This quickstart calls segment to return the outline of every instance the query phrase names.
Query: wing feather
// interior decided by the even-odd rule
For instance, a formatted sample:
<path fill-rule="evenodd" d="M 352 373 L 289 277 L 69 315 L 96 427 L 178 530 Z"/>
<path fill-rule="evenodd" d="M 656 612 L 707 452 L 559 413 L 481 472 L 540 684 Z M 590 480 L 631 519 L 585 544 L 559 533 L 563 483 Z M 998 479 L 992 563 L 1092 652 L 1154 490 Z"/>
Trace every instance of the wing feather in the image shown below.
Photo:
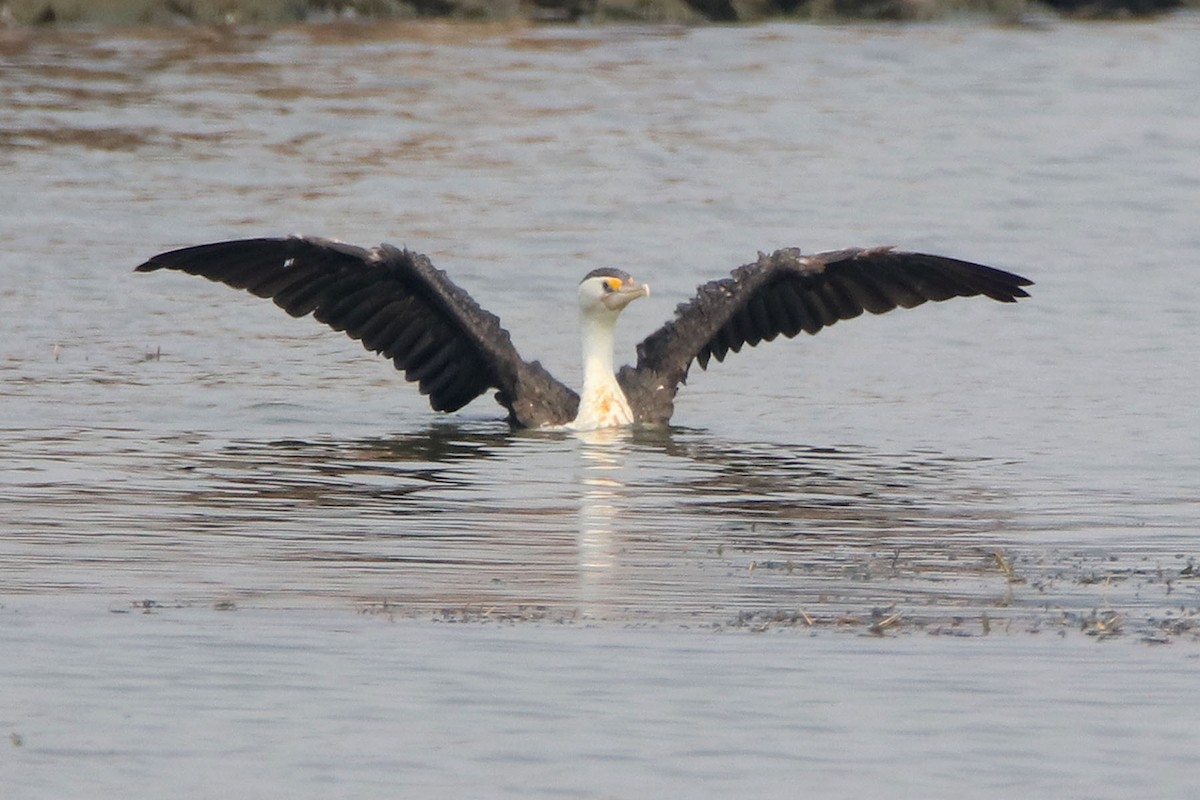
<path fill-rule="evenodd" d="M 765 292 L 766 304 L 770 311 L 771 317 L 778 332 L 788 338 L 795 337 L 802 329 L 802 317 L 790 307 L 785 300 L 781 291 Z"/>
<path fill-rule="evenodd" d="M 201 276 L 273 301 L 294 318 L 312 314 L 315 319 L 362 342 L 363 346 L 388 358 L 427 395 L 433 409 L 453 412 L 493 387 L 514 425 L 530 427 L 568 422 L 575 414 L 579 398 L 535 363 L 522 360 L 496 317 L 483 309 L 422 255 L 388 245 L 367 249 L 314 237 L 235 240 L 191 247 L 157 255 L 135 269 L 144 272 L 167 268 Z"/>
<path fill-rule="evenodd" d="M 767 308 L 765 296 L 761 294 L 757 294 L 750 299 L 746 309 L 746 315 L 750 323 L 750 335 L 745 337 L 745 343 L 750 346 L 756 346 L 764 340 L 774 337 L 778 330 L 778 326 Z"/>
<path fill-rule="evenodd" d="M 1032 285 L 1029 279 L 991 267 L 936 255 L 896 251 L 891 248 L 851 249 L 806 256 L 793 247 L 760 257 L 756 262 L 735 269 L 731 276 L 701 286 L 693 299 L 677 308 L 675 317 L 639 344 L 637 367 L 624 367 L 618 376 L 639 422 L 662 423 L 669 421 L 677 388 L 684 383 L 693 360 L 706 370 L 712 358 L 720 362 L 730 353 L 783 335 L 789 339 L 803 331 L 811 335 L 841 320 L 852 319 L 867 311 L 878 315 L 899 307 L 911 308 L 929 301 L 983 295 L 1003 303 L 1029 296 L 1022 287 Z"/>

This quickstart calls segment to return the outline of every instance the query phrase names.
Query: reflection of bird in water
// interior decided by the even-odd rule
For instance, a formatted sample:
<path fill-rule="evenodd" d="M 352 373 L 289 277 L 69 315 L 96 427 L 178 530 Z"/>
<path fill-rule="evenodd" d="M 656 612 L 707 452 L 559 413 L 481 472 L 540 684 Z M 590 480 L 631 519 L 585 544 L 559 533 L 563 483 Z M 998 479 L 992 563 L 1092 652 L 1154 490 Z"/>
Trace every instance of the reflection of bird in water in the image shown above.
<path fill-rule="evenodd" d="M 565 427 L 582 430 L 638 424 L 666 425 L 674 409 L 674 397 L 694 360 L 703 368 L 746 345 L 809 333 L 868 311 L 876 314 L 954 297 L 982 295 L 1007 303 L 1026 296 L 1027 279 L 998 269 L 940 256 L 875 248 L 802 255 L 798 249 L 783 249 L 734 270 L 731 276 L 702 285 L 692 300 L 679 306 L 674 318 L 637 345 L 637 365 L 613 369 L 614 328 L 618 315 L 630 302 L 650 292 L 621 269 L 597 269 L 585 276 L 578 289 L 583 345 L 584 377 L 581 397 L 550 375 L 538 362 L 523 360 L 497 318 L 484 310 L 425 256 L 388 245 L 366 249 L 315 237 L 229 241 L 186 248 L 154 256 L 136 270 L 177 269 L 270 298 L 294 317 L 309 314 L 390 359 L 428 396 L 434 410 L 455 411 L 493 387 L 513 427 Z"/>

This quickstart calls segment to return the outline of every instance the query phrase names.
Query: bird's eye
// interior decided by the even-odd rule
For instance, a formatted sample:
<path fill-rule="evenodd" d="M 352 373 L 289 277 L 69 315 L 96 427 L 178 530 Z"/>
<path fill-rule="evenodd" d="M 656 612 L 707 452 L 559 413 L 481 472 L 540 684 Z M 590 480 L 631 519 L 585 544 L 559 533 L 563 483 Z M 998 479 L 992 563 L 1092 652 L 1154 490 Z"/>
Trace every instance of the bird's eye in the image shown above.
<path fill-rule="evenodd" d="M 614 288 L 611 282 L 606 280 L 602 283 L 603 289 L 606 293 L 610 293 L 614 291 Z"/>

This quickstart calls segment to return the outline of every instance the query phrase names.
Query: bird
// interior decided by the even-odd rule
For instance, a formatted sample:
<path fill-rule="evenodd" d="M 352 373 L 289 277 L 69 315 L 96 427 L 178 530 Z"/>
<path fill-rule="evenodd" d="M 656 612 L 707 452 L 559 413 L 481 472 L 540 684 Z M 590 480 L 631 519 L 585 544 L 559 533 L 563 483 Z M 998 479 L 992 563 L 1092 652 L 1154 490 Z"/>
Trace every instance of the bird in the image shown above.
<path fill-rule="evenodd" d="M 555 428 L 581 431 L 630 426 L 668 426 L 674 411 L 676 396 L 695 362 L 703 370 L 747 346 L 817 332 L 842 320 L 959 297 L 984 296 L 1007 304 L 1028 296 L 1029 279 L 1001 269 L 939 255 L 902 251 L 889 246 L 845 249 L 806 255 L 793 246 L 762 254 L 725 277 L 702 284 L 693 298 L 678 305 L 672 318 L 637 345 L 637 363 L 614 369 L 614 331 L 618 317 L 630 303 L 649 294 L 649 287 L 619 268 L 599 268 L 586 273 L 577 289 L 583 356 L 583 384 L 578 394 L 551 375 L 539 362 L 522 359 L 502 324 L 422 254 L 388 244 L 366 248 L 312 235 L 231 240 L 188 247 L 154 255 L 134 271 L 178 270 L 268 298 L 294 317 L 311 316 L 388 359 L 427 397 L 434 411 L 455 412 L 492 388 L 512 428 Z"/>

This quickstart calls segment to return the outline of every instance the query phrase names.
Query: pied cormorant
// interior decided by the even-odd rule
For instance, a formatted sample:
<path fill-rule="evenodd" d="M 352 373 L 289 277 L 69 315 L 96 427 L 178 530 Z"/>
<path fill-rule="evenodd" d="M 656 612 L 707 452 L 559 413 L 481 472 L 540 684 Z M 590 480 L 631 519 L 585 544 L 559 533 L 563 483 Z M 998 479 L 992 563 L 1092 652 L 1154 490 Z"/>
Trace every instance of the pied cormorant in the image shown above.
<path fill-rule="evenodd" d="M 897 251 L 889 247 L 844 250 L 807 255 L 794 248 L 779 250 L 735 269 L 730 276 L 701 285 L 695 298 L 678 306 L 674 318 L 637 345 L 637 365 L 613 369 L 614 328 L 617 317 L 628 304 L 650 290 L 619 269 L 596 269 L 584 277 L 578 290 L 583 346 L 584 378 L 581 397 L 553 377 L 536 361 L 523 360 L 497 317 L 484 310 L 423 255 L 386 244 L 367 249 L 315 237 L 245 239 L 194 246 L 156 255 L 135 269 L 142 272 L 173 268 L 269 298 L 294 317 L 307 315 L 362 342 L 364 347 L 391 359 L 439 411 L 456 411 L 493 387 L 514 428 L 564 427 L 581 430 L 635 424 L 664 425 L 671 419 L 676 394 L 694 360 L 705 370 L 710 361 L 781 335 L 814 334 L 839 320 L 961 296 L 983 295 L 1007 303 L 1026 296 L 1030 280 L 995 268 L 941 256 Z"/>

